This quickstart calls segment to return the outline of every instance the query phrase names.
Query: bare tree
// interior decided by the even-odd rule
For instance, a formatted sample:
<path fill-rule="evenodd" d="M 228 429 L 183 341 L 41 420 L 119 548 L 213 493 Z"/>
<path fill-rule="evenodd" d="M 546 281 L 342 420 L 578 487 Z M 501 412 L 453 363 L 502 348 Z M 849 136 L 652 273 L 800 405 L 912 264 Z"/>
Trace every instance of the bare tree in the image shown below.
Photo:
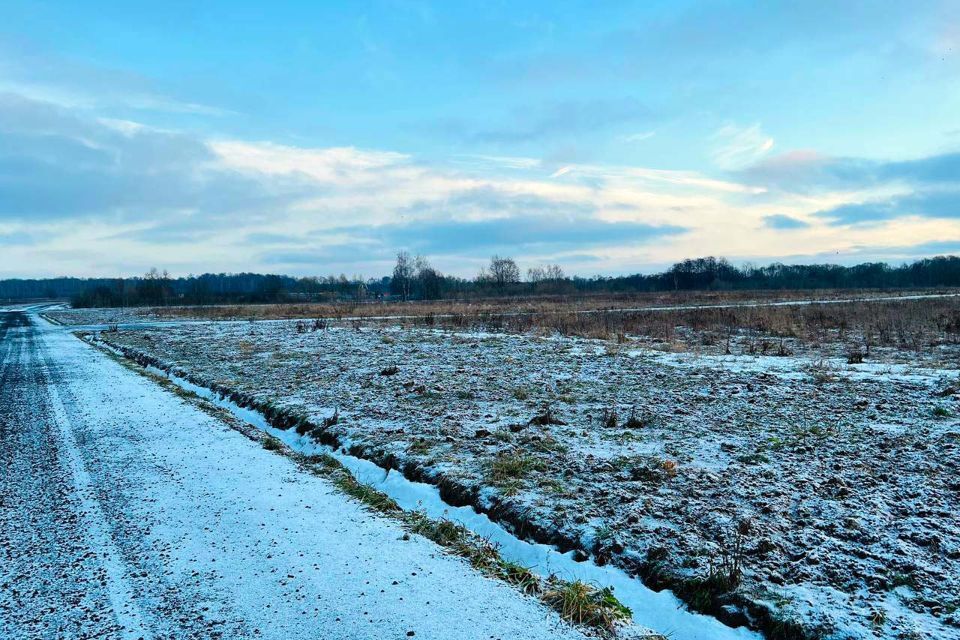
<path fill-rule="evenodd" d="M 546 281 L 558 281 L 563 280 L 566 278 L 565 274 L 563 270 L 559 265 L 554 264 L 545 266 Z"/>
<path fill-rule="evenodd" d="M 565 275 L 562 269 L 559 265 L 548 265 L 550 264 L 528 269 L 527 276 L 527 280 L 534 285 L 544 282 L 550 282 L 559 281 L 565 279 Z"/>
<path fill-rule="evenodd" d="M 417 289 L 421 298 L 427 300 L 439 299 L 442 294 L 442 275 L 430 265 L 427 259 L 418 255 L 415 261 Z"/>
<path fill-rule="evenodd" d="M 160 272 L 154 267 L 149 270 L 141 279 L 137 287 L 137 295 L 148 304 L 166 304 L 168 298 L 171 294 L 171 280 L 167 271 Z"/>
<path fill-rule="evenodd" d="M 396 295 L 400 295 L 401 299 L 405 301 L 409 299 L 415 273 L 415 264 L 409 253 L 405 251 L 400 251 L 397 256 L 397 261 L 393 271 L 393 276 L 390 285 L 391 292 Z"/>
<path fill-rule="evenodd" d="M 505 289 L 509 285 L 520 282 L 520 269 L 512 258 L 495 255 L 491 258 L 491 262 L 485 278 L 482 271 L 481 279 L 486 279 L 497 288 L 501 290 Z"/>

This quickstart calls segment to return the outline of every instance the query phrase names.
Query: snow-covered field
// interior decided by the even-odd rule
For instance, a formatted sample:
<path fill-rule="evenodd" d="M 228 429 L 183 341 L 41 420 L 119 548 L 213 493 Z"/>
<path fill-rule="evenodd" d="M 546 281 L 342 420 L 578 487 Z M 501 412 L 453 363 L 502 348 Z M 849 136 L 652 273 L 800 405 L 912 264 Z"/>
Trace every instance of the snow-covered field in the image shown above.
<path fill-rule="evenodd" d="M 306 472 L 288 457 L 271 452 L 192 401 L 178 397 L 60 329 L 20 314 L 0 314 L 0 529 L 0 637 L 5 640 L 64 639 L 152 640 L 198 638 L 314 639 L 455 638 L 524 638 L 584 640 L 585 636 L 536 599 L 476 571 L 470 564 L 346 496 L 326 479 Z"/>
<path fill-rule="evenodd" d="M 960 637 L 960 526 L 957 515 L 960 504 L 960 425 L 956 422 L 958 373 L 949 349 L 920 367 L 908 364 L 847 364 L 843 357 L 716 356 L 664 353 L 630 342 L 621 345 L 589 340 L 387 328 L 298 331 L 295 322 L 199 324 L 103 333 L 105 341 L 150 355 L 198 379 L 305 417 L 316 426 L 336 413 L 340 421 L 306 436 L 350 445 L 352 451 L 415 477 L 441 483 L 451 500 L 478 505 L 531 538 L 583 549 L 601 562 L 611 561 L 657 585 L 676 587 L 689 601 L 737 621 L 739 609 L 775 620 L 799 623 L 804 629 L 835 637 Z M 735 563 L 743 566 L 741 580 L 732 595 L 723 579 Z"/>

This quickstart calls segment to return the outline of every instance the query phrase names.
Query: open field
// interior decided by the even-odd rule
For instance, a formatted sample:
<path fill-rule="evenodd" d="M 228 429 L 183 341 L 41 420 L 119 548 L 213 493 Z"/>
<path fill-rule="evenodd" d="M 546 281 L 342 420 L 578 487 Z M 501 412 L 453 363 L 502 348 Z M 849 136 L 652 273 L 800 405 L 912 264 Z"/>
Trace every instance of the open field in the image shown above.
<path fill-rule="evenodd" d="M 266 320 L 308 318 L 324 318 L 338 320 L 357 318 L 401 317 L 410 319 L 420 317 L 453 322 L 465 322 L 497 315 L 546 317 L 565 314 L 603 311 L 660 310 L 671 307 L 699 307 L 768 304 L 815 300 L 825 301 L 885 299 L 958 295 L 960 290 L 940 288 L 916 290 L 850 290 L 692 291 L 582 295 L 548 295 L 428 301 L 380 302 L 304 303 L 139 307 L 103 309 L 76 309 L 66 313 L 54 312 L 54 316 L 73 324 L 82 324 L 133 321 L 194 320 Z"/>
<path fill-rule="evenodd" d="M 622 566 L 653 585 L 672 587 L 691 605 L 736 622 L 747 620 L 780 637 L 895 638 L 960 638 L 960 530 L 958 526 L 960 438 L 960 345 L 956 345 L 956 297 L 905 301 L 636 312 L 636 322 L 596 339 L 576 337 L 577 331 L 551 331 L 546 324 L 493 325 L 489 316 L 463 326 L 427 327 L 422 320 L 334 323 L 293 321 L 186 324 L 102 332 L 99 337 L 140 361 L 167 367 L 261 409 L 309 439 L 336 444 L 411 477 L 438 483 L 450 503 L 475 505 L 523 535 Z M 105 319 L 90 311 L 51 313 L 60 320 L 83 312 L 82 324 Z"/>
<path fill-rule="evenodd" d="M 105 326 L 150 322 L 189 322 L 300 319 L 299 330 L 309 331 L 336 326 L 396 326 L 591 338 L 646 346 L 657 350 L 712 355 L 771 355 L 844 356 L 851 360 L 915 362 L 941 358 L 940 345 L 960 342 L 960 295 L 954 290 L 890 293 L 878 292 L 837 291 L 811 298 L 811 292 L 763 293 L 747 298 L 742 292 L 701 295 L 661 295 L 644 297 L 557 299 L 535 298 L 517 300 L 512 308 L 504 299 L 480 305 L 452 302 L 349 305 L 254 305 L 223 307 L 162 307 L 115 309 L 57 309 L 44 314 L 50 319 L 69 326 Z"/>
<path fill-rule="evenodd" d="M 138 375 L 139 367 L 116 359 L 29 314 L 0 312 L 0 451 L 4 472 L 0 477 L 0 639 L 72 638 L 120 640 L 173 638 L 311 640 L 317 639 L 448 638 L 453 627 L 458 637 L 485 640 L 493 637 L 585 640 L 594 627 L 570 625 L 544 603 L 476 569 L 466 559 L 445 552 L 428 536 L 431 520 L 404 521 L 369 506 L 375 497 L 344 477 L 345 473 L 324 459 L 312 466 L 285 452 L 264 434 L 189 394 L 174 394 L 168 381 Z"/>

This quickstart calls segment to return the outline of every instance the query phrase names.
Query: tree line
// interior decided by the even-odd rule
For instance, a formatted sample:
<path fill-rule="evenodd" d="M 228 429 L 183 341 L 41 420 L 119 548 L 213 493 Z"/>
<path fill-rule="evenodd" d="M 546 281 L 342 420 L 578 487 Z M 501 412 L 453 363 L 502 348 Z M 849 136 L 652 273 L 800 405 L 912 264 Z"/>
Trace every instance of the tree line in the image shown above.
<path fill-rule="evenodd" d="M 68 278 L 0 280 L 0 300 L 69 299 L 77 307 L 104 307 L 182 304 L 261 303 L 291 301 L 382 300 L 425 300 L 528 295 L 651 292 L 707 290 L 910 288 L 960 286 L 960 256 L 927 258 L 896 266 L 880 262 L 846 266 L 826 264 L 794 265 L 775 263 L 763 266 L 746 265 L 736 266 L 724 258 L 709 257 L 680 261 L 661 273 L 589 277 L 567 276 L 558 265 L 546 264 L 522 271 L 512 257 L 496 256 L 472 279 L 442 274 L 425 257 L 399 252 L 392 274 L 378 279 L 366 279 L 356 276 L 297 277 L 255 273 L 190 275 L 176 278 L 155 269 L 134 278 Z"/>

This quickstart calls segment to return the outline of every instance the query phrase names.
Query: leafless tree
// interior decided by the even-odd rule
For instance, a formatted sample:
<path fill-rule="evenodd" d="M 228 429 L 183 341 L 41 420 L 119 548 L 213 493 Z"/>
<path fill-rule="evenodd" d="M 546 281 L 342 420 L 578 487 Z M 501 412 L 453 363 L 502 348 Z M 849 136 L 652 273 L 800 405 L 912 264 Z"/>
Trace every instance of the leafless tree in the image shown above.
<path fill-rule="evenodd" d="M 480 280 L 489 282 L 498 289 L 503 290 L 509 285 L 520 281 L 520 271 L 515 261 L 511 258 L 494 255 L 491 259 L 490 265 L 487 272 L 481 272 Z"/>
<path fill-rule="evenodd" d="M 397 254 L 397 261 L 393 271 L 393 276 L 390 285 L 391 290 L 395 295 L 400 295 L 402 300 L 408 300 L 410 296 L 414 277 L 415 277 L 415 262 L 407 251 L 402 251 Z"/>
<path fill-rule="evenodd" d="M 551 264 L 541 266 L 528 269 L 527 275 L 527 279 L 530 283 L 535 284 L 546 282 L 551 282 L 563 280 L 565 275 L 562 269 L 559 265 Z"/>
<path fill-rule="evenodd" d="M 440 298 L 442 293 L 441 287 L 442 283 L 442 275 L 430 265 L 427 259 L 418 255 L 415 260 L 416 276 L 417 289 L 420 297 L 425 300 L 432 300 Z"/>

